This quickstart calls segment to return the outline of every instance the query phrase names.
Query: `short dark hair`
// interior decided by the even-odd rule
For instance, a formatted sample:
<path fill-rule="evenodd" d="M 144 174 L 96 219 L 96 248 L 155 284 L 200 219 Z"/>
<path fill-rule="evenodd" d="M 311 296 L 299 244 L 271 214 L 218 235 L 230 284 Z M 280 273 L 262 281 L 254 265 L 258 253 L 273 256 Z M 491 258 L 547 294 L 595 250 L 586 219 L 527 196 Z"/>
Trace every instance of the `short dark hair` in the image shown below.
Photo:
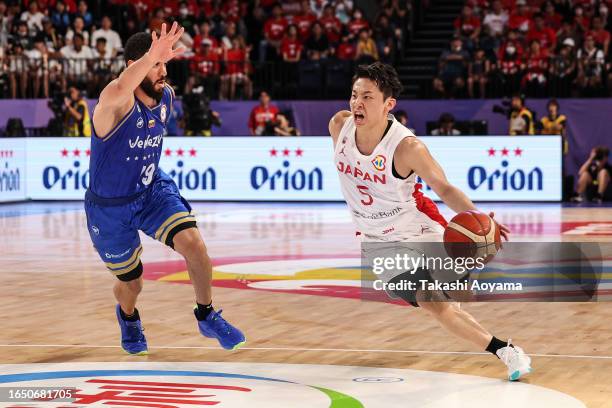
<path fill-rule="evenodd" d="M 151 46 L 152 41 L 151 34 L 143 32 L 141 32 L 132 35 L 127 41 L 125 46 L 124 53 L 124 58 L 126 63 L 131 60 L 135 61 L 141 58 L 148 51 Z"/>
<path fill-rule="evenodd" d="M 398 98 L 403 89 L 400 79 L 395 69 L 390 65 L 379 62 L 376 62 L 369 65 L 359 65 L 357 68 L 352 80 L 352 85 L 360 78 L 369 79 L 376 83 L 377 87 L 383 94 L 385 100 L 390 97 Z"/>

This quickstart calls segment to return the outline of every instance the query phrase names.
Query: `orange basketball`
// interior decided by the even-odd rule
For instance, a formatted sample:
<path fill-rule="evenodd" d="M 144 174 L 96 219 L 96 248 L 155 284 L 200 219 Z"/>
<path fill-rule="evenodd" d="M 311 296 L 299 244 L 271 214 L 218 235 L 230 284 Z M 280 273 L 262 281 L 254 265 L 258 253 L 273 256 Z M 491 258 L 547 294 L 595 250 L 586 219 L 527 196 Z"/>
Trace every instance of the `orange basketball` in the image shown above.
<path fill-rule="evenodd" d="M 457 214 L 449 223 L 445 230 L 443 239 L 447 253 L 453 257 L 476 258 L 478 257 L 483 258 L 485 263 L 491 260 L 497 253 L 501 246 L 500 229 L 496 222 L 486 214 L 476 211 L 471 210 Z"/>

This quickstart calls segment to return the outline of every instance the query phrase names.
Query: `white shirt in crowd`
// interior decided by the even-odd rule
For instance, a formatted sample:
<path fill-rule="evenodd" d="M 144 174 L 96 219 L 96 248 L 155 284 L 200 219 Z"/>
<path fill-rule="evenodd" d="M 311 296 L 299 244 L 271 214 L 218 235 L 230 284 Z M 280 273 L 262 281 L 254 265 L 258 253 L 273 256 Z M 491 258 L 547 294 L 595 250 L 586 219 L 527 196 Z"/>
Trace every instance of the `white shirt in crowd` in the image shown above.
<path fill-rule="evenodd" d="M 67 44 L 72 44 L 72 41 L 74 37 L 75 33 L 73 29 L 69 29 L 65 35 L 65 39 Z M 89 32 L 85 30 L 84 31 L 80 33 L 82 34 L 84 40 L 84 44 L 88 44 L 90 43 L 89 38 Z"/>
<path fill-rule="evenodd" d="M 42 31 L 43 27 L 42 22 L 45 17 L 43 13 L 39 12 L 32 14 L 28 11 L 21 14 L 21 21 L 26 21 L 30 33 L 35 33 L 38 31 Z"/>
<path fill-rule="evenodd" d="M 80 51 L 76 51 L 73 45 L 68 45 L 61 48 L 60 51 L 61 55 L 68 60 L 68 70 L 67 74 L 80 75 L 87 73 L 88 69 L 87 60 L 94 58 L 94 54 L 91 48 L 85 45 L 83 45 Z"/>
<path fill-rule="evenodd" d="M 122 42 L 120 37 L 118 33 L 111 29 L 106 30 L 101 28 L 94 31 L 91 37 L 91 48 L 95 47 L 98 38 L 106 38 L 106 48 L 111 52 L 118 52 L 122 50 Z"/>
<path fill-rule="evenodd" d="M 509 19 L 508 14 L 503 10 L 499 15 L 493 12 L 486 14 L 486 15 L 483 21 L 483 25 L 489 28 L 492 35 L 497 36 L 503 34 L 505 28 L 507 24 Z"/>

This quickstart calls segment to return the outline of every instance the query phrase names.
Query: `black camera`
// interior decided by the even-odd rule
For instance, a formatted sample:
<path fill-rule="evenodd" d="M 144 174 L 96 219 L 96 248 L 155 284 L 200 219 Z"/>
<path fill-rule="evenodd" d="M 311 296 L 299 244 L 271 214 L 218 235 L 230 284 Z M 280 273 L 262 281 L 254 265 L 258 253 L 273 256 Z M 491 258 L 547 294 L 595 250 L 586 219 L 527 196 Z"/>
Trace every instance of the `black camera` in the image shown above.
<path fill-rule="evenodd" d="M 66 108 L 64 102 L 67 95 L 60 91 L 55 91 L 51 96 L 48 102 L 48 108 L 53 112 L 53 117 L 49 121 L 47 127 L 46 135 L 51 136 L 62 136 L 64 129 L 64 120 Z"/>
<path fill-rule="evenodd" d="M 186 115 L 186 130 L 190 133 L 195 134 L 199 134 L 203 132 L 210 132 L 212 126 L 220 126 L 221 123 L 218 117 L 214 115 L 212 110 L 210 107 L 210 101 L 204 92 L 204 88 L 200 86 L 192 90 L 192 92 L 183 96 L 183 108 Z"/>
<path fill-rule="evenodd" d="M 511 103 L 509 100 L 502 100 L 502 101 L 500 105 L 494 105 L 491 112 L 501 114 L 509 118 L 512 112 L 512 108 Z"/>

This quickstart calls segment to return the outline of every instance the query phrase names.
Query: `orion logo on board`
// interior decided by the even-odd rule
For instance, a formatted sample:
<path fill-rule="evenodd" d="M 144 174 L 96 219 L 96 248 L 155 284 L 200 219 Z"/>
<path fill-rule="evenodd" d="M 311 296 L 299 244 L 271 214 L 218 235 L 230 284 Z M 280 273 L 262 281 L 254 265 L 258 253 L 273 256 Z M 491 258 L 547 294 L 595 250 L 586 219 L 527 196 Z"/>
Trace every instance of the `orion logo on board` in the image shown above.
<path fill-rule="evenodd" d="M 284 157 L 284 159 L 279 166 L 276 161 L 271 160 L 272 164 L 252 167 L 250 174 L 250 184 L 255 190 L 266 189 L 272 191 L 280 190 L 285 191 L 314 191 L 323 189 L 323 172 L 320 167 L 305 168 L 301 161 L 297 161 L 297 166 L 293 167 L 289 157 L 302 158 L 305 152 L 300 148 L 293 150 L 286 148 L 277 150 L 274 146 L 269 152 L 269 157 L 276 158 Z"/>
<path fill-rule="evenodd" d="M 525 190 L 530 191 L 542 191 L 544 183 L 544 175 L 542 169 L 537 166 L 527 166 L 525 162 L 520 160 L 524 157 L 524 150 L 517 146 L 513 150 L 505 147 L 498 149 L 491 147 L 485 151 L 487 158 L 495 158 L 494 164 L 485 165 L 476 165 L 469 168 L 467 176 L 468 185 L 472 190 L 485 189 L 491 191 L 521 191 Z M 502 158 L 501 162 L 497 158 Z M 510 158 L 513 159 L 511 164 Z"/>

